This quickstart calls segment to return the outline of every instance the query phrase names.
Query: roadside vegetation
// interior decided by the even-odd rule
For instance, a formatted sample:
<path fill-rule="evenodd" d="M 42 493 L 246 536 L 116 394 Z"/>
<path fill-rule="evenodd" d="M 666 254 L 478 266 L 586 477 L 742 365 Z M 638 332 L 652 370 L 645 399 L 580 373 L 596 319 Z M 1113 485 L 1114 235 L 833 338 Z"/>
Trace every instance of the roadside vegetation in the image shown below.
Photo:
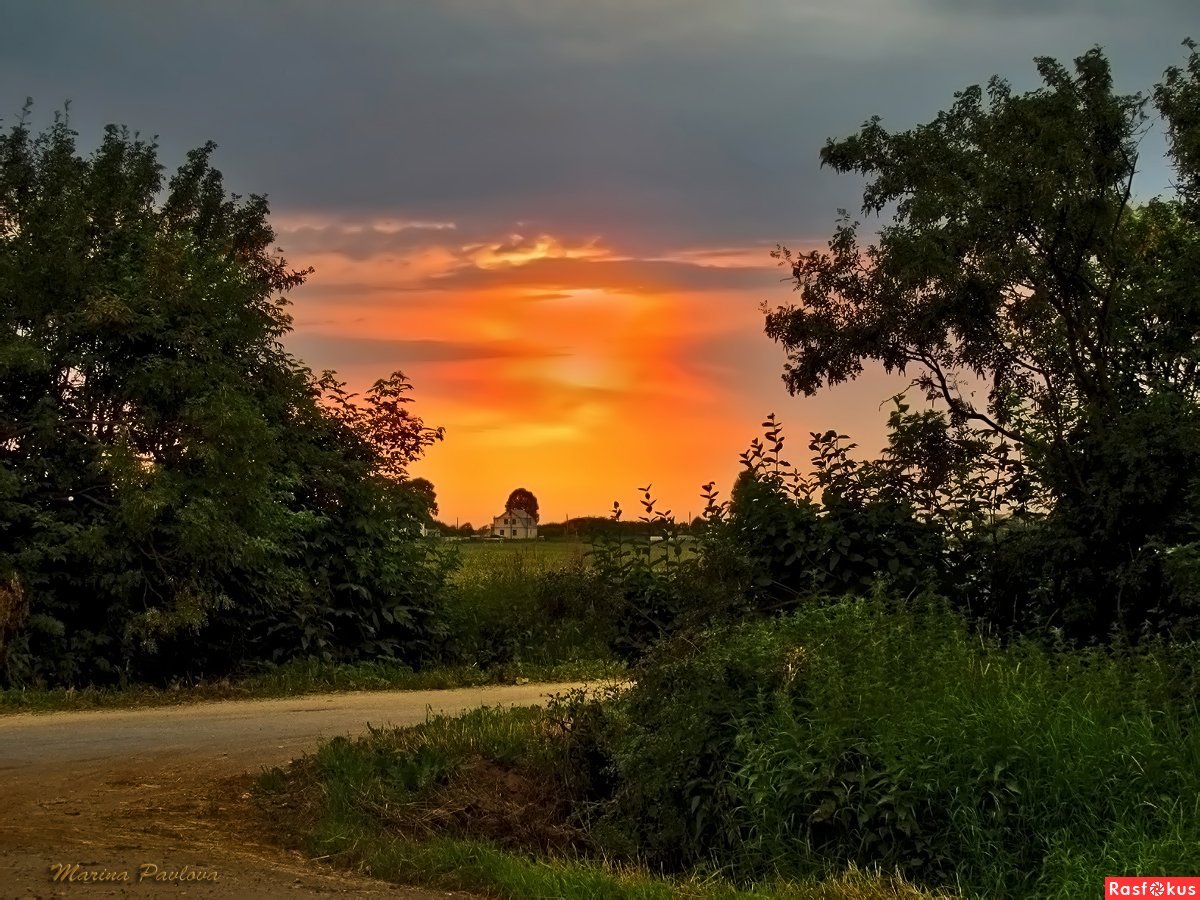
<path fill-rule="evenodd" d="M 265 663 L 218 677 L 179 678 L 164 684 L 144 683 L 74 687 L 16 686 L 0 689 L 0 712 L 46 712 L 63 710 L 171 705 L 202 701 L 280 697 L 322 692 L 373 690 L 417 690 L 534 682 L 557 683 L 619 680 L 626 676 L 626 665 L 614 655 L 607 641 L 606 609 L 588 562 L 591 546 L 576 541 L 535 543 L 476 543 L 437 547 L 436 552 L 453 560 L 443 597 L 446 635 L 433 652 L 437 661 L 414 667 L 394 658 L 340 664 L 310 657 L 277 665 Z"/>
<path fill-rule="evenodd" d="M 330 664 L 313 661 L 301 661 L 267 668 L 263 672 L 215 680 L 173 683 L 165 686 L 138 684 L 120 687 L 48 688 L 11 688 L 0 691 L 0 715 L 27 712 L 35 713 L 93 709 L 122 709 L 178 705 L 209 701 L 291 697 L 309 694 L 360 691 L 429 690 L 530 683 L 611 682 L 627 678 L 626 667 L 613 659 L 550 664 L 514 663 L 493 666 L 451 665 L 429 666 L 416 670 L 399 663 Z"/>
<path fill-rule="evenodd" d="M 878 598 L 807 607 L 780 619 L 719 628 L 667 645 L 640 669 L 633 688 L 564 696 L 547 709 L 487 710 L 403 730 L 380 730 L 359 741 L 334 740 L 288 770 L 272 769 L 260 779 L 264 802 L 294 829 L 289 838 L 311 854 L 383 875 L 469 889 L 494 889 L 504 896 L 572 896 L 563 886 L 582 873 L 620 885 L 619 872 L 649 871 L 681 878 L 671 889 L 685 894 L 702 884 L 716 895 L 743 888 L 772 896 L 841 895 L 834 887 L 847 871 L 888 873 L 884 880 L 863 879 L 849 896 L 893 896 L 891 881 L 970 896 L 1076 897 L 1089 895 L 1112 872 L 1187 872 L 1200 863 L 1200 729 L 1196 729 L 1200 656 L 1195 647 L 1154 646 L 1122 654 L 980 639 L 961 616 L 936 602 L 898 607 Z"/>
<path fill-rule="evenodd" d="M 550 708 L 482 709 L 457 718 L 439 717 L 413 729 L 374 731 L 361 741 L 334 740 L 288 770 L 270 769 L 260 777 L 259 794 L 265 820 L 273 821 L 276 839 L 309 853 L 401 883 L 418 883 L 512 898 L 630 897 L 817 897 L 856 900 L 950 896 L 918 890 L 898 876 L 885 877 L 851 868 L 833 877 L 786 881 L 778 878 L 753 886 L 737 886 L 714 870 L 683 875 L 653 874 L 637 861 L 604 852 L 587 823 L 598 811 L 576 767 L 592 750 L 597 731 L 582 731 L 580 723 L 611 710 L 583 693 L 558 699 Z"/>

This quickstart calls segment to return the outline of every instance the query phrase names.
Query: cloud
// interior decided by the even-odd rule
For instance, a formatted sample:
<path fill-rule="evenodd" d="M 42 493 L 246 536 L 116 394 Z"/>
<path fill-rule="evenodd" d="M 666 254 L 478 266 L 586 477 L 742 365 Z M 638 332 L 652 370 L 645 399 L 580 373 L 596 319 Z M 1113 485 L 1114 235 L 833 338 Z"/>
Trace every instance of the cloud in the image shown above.
<path fill-rule="evenodd" d="M 418 288 L 446 291 L 483 290 L 502 288 L 559 291 L 580 288 L 643 295 L 666 293 L 769 289 L 784 277 L 773 268 L 738 265 L 706 265 L 672 260 L 621 259 L 586 259 L 559 257 L 534 259 L 521 265 L 499 268 L 458 268 L 430 278 Z"/>
<path fill-rule="evenodd" d="M 396 339 L 330 335 L 308 331 L 292 335 L 288 342 L 291 350 L 302 359 L 343 360 L 352 361 L 357 365 L 386 365 L 398 370 L 413 363 L 459 363 L 470 361 L 513 359 L 546 359 L 564 355 L 565 351 L 530 343 L 514 341 L 477 342 L 424 339 Z"/>
<path fill-rule="evenodd" d="M 1149 15 L 1180 17 L 1196 12 L 1193 0 L 1152 0 L 1138 4 L 1131 4 L 1124 0 L 921 0 L 919 5 L 945 13 L 965 15 L 981 14 L 995 17 L 1030 16 L 1040 18 L 1077 14 L 1114 19 L 1132 18 L 1139 19 Z"/>
<path fill-rule="evenodd" d="M 186 149 L 215 138 L 231 189 L 269 193 L 275 209 L 361 219 L 400 219 L 496 233 L 525 218 L 546 234 L 579 229 L 640 245 L 640 256 L 666 245 L 764 241 L 828 234 L 837 207 L 855 207 L 856 181 L 819 170 L 817 154 L 826 137 L 845 135 L 877 111 L 901 128 L 929 119 L 961 87 L 992 75 L 1030 76 L 1030 58 L 1047 53 L 1067 60 L 1097 43 L 1105 45 L 1131 88 L 1147 88 L 1167 64 L 1181 61 L 1177 43 L 1194 25 L 1194 0 L 1063 0 L 1003 2 L 999 0 L 844 0 L 835 4 L 769 0 L 747 5 L 718 0 L 540 0 L 330 5 L 307 0 L 281 5 L 214 0 L 201 4 L 7 0 L 0 46 L 0 109 L 15 115 L 26 95 L 35 96 L 40 116 L 70 97 L 73 120 L 85 141 L 110 120 L 162 135 L 164 162 L 177 165 Z M 365 257 L 384 247 L 384 228 L 353 244 Z M 213 46 L 221 46 L 221 66 L 212 66 Z"/>
<path fill-rule="evenodd" d="M 598 239 L 593 239 L 580 246 L 571 246 L 552 236 L 545 234 L 529 237 L 519 234 L 513 234 L 498 242 L 469 245 L 463 248 L 464 254 L 477 269 L 491 269 L 518 266 L 546 259 L 580 259 L 585 260 L 609 258 L 612 254 L 601 246 Z"/>
<path fill-rule="evenodd" d="M 457 228 L 456 223 L 388 218 L 378 220 L 358 221 L 346 220 L 332 221 L 313 216 L 284 215 L 273 217 L 272 222 L 278 244 L 290 253 L 306 254 L 317 253 L 333 253 L 360 260 L 387 254 L 410 253 L 437 240 L 443 239 L 446 233 L 453 233 Z"/>

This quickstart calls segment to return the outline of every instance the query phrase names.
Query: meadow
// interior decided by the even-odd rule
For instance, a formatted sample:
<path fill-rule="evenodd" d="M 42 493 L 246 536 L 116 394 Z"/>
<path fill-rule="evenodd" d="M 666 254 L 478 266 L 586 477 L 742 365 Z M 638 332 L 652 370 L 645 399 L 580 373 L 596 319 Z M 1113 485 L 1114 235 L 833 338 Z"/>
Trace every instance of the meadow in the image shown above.
<path fill-rule="evenodd" d="M 502 541 L 472 540 L 454 543 L 460 558 L 460 566 L 451 577 L 451 582 L 460 585 L 488 579 L 501 571 L 511 571 L 523 576 L 536 574 L 583 562 L 591 549 L 591 543 L 580 540 L 531 541 Z"/>

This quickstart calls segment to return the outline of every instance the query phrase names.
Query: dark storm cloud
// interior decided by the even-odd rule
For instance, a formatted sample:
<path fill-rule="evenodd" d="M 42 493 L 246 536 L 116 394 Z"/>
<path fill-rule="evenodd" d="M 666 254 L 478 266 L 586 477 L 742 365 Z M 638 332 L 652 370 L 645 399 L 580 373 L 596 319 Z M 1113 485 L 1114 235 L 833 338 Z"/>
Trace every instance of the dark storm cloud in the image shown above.
<path fill-rule="evenodd" d="M 846 0 L 825 4 L 773 0 L 741 5 L 719 0 L 447 0 L 441 3 L 373 2 L 344 3 L 220 0 L 185 4 L 119 0 L 5 0 L 0 36 L 0 111 L 15 113 L 26 95 L 35 96 L 42 121 L 67 97 L 84 141 L 110 120 L 162 136 L 164 162 L 177 165 L 186 149 L 213 138 L 231 189 L 270 193 L 275 211 L 329 212 L 347 218 L 394 215 L 471 224 L 482 232 L 505 233 L 520 219 L 539 231 L 585 227 L 647 248 L 826 235 L 838 207 L 856 207 L 857 183 L 819 170 L 816 154 L 826 137 L 847 134 L 875 112 L 898 128 L 929 118 L 961 87 L 1000 72 L 1022 87 L 1033 86 L 1031 57 L 1047 54 L 1069 59 L 1098 43 L 1107 47 L 1122 85 L 1142 90 L 1182 56 L 1177 44 L 1195 23 L 1192 0 L 1004 2 L 933 0 Z"/>

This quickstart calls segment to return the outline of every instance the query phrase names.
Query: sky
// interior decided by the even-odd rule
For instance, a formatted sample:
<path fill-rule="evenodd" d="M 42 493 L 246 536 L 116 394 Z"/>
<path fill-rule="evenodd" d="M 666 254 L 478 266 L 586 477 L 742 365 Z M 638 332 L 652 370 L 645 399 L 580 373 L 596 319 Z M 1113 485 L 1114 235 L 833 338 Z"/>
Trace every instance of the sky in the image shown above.
<path fill-rule="evenodd" d="M 770 411 L 784 422 L 792 463 L 805 463 L 807 432 L 837 428 L 872 453 L 883 445 L 888 398 L 907 383 L 877 372 L 810 398 L 789 396 L 781 379 L 786 354 L 763 334 L 763 308 L 793 303 L 790 284 L 769 254 L 778 243 L 800 251 L 825 245 L 840 209 L 859 209 L 862 182 L 819 168 L 818 152 L 827 138 L 851 135 L 872 114 L 896 131 L 930 120 L 962 88 L 1001 74 L 1020 90 L 1036 88 L 1035 56 L 1068 61 L 1098 44 L 1108 52 L 1119 90 L 1148 91 L 1167 66 L 1184 62 L 1183 37 L 1200 37 L 1196 0 L 591 0 L 197 0 L 188 4 L 128 0 L 5 0 L 0 9 L 0 128 L 32 97 L 38 125 L 66 102 L 83 147 L 112 122 L 157 137 L 168 170 L 210 138 L 230 191 L 268 194 L 279 246 L 292 265 L 316 271 L 291 297 L 295 328 L 288 347 L 316 371 L 334 369 L 357 390 L 399 369 L 414 383 L 412 411 L 447 433 L 411 471 L 434 482 L 443 521 L 489 523 L 516 486 L 538 495 L 544 520 L 607 513 L 615 499 L 633 514 L 643 485 L 679 517 L 701 512 L 700 485 L 715 479 L 726 497 L 743 451 Z M 1147 197 L 1170 189 L 1160 127 L 1142 141 L 1137 192 Z"/>

